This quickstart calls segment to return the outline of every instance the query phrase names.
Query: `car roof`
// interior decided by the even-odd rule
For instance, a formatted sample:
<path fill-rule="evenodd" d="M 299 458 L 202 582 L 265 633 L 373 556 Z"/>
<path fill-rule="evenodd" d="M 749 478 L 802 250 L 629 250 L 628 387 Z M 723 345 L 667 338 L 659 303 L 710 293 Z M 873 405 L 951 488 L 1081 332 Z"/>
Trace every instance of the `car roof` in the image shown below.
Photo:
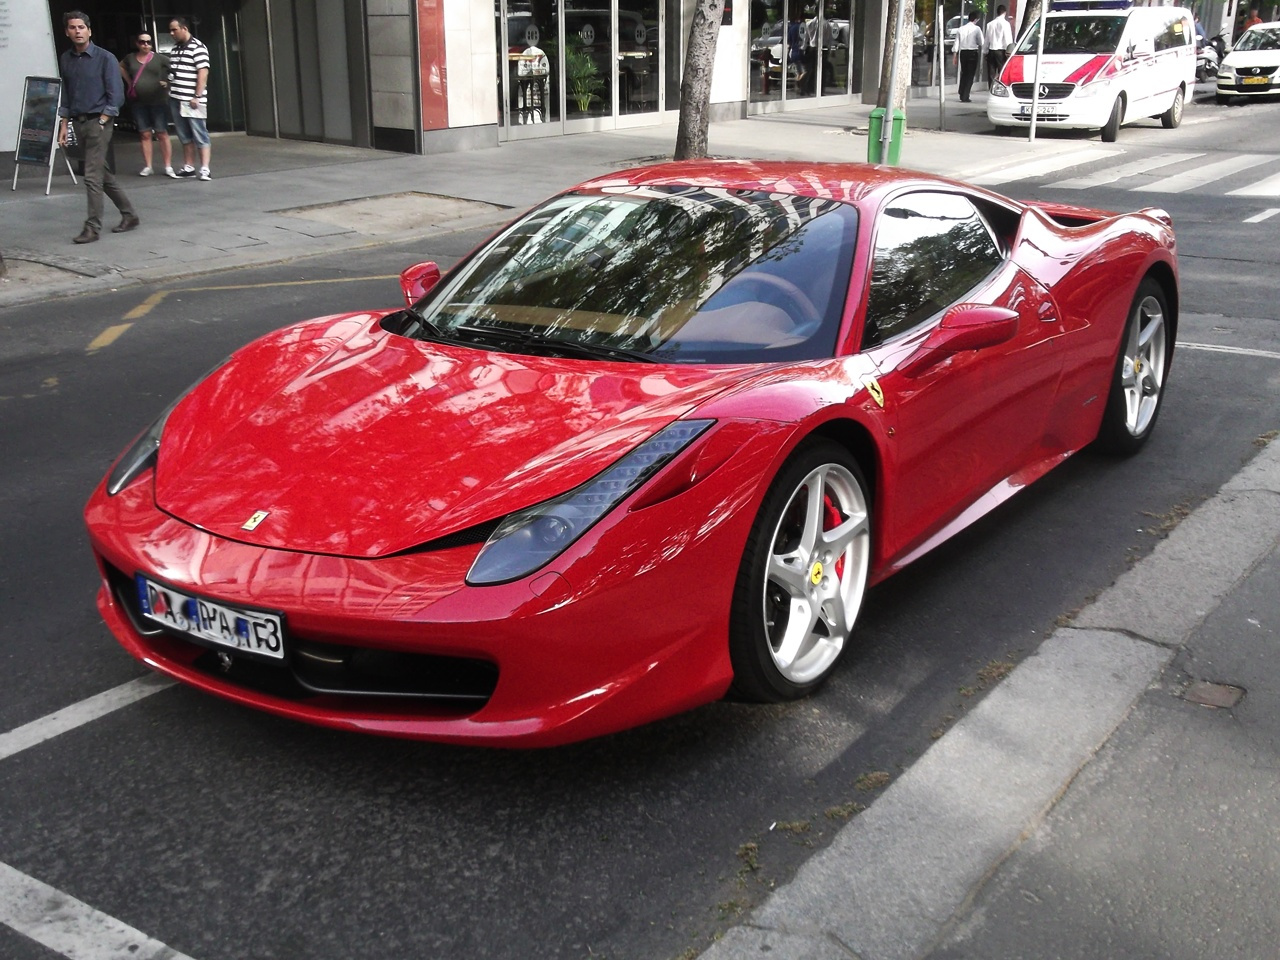
<path fill-rule="evenodd" d="M 842 201 L 859 204 L 878 194 L 911 184 L 934 186 L 963 186 L 953 181 L 919 172 L 862 163 L 810 163 L 794 161 L 709 160 L 675 161 L 620 171 L 584 182 L 577 189 L 601 189 L 611 186 L 697 186 L 735 190 L 751 190 Z"/>

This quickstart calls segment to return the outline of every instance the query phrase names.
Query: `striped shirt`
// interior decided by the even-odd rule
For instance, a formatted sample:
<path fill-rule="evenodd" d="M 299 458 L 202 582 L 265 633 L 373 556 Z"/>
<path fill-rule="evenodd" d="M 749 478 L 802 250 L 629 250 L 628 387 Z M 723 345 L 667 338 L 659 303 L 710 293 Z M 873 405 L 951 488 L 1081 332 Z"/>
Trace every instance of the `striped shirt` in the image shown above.
<path fill-rule="evenodd" d="M 208 47 L 193 36 L 184 44 L 177 44 L 169 52 L 169 94 L 171 98 L 181 101 L 189 101 L 196 95 L 198 75 L 198 70 L 211 68 Z M 207 103 L 207 87 L 200 97 L 200 103 Z"/>

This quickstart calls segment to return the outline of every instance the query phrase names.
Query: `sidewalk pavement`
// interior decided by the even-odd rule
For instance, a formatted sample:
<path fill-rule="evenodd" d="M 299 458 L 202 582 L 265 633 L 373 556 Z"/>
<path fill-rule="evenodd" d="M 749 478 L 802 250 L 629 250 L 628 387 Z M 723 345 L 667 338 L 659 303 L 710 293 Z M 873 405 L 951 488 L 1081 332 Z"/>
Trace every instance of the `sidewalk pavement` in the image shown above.
<path fill-rule="evenodd" d="M 45 168 L 22 167 L 16 191 L 0 188 L 0 250 L 12 269 L 10 281 L 0 284 L 0 306 L 142 283 L 168 283 L 201 273 L 408 240 L 478 225 L 498 224 L 573 183 L 628 166 L 670 158 L 676 129 L 671 125 L 521 141 L 461 153 L 420 156 L 295 141 L 231 135 L 214 137 L 211 182 L 135 176 L 142 162 L 134 139 L 120 133 L 115 147 L 119 179 L 141 216 L 141 228 L 125 234 L 109 233 L 118 220 L 109 201 L 99 242 L 79 246 L 71 243 L 85 217 L 85 188 L 73 185 L 59 155 L 51 196 L 44 196 Z M 1080 139 L 1060 136 L 1027 140 L 997 135 L 985 118 L 985 92 L 975 92 L 973 103 L 947 102 L 946 132 L 940 131 L 937 101 L 911 100 L 901 159 L 902 166 L 966 179 L 1029 158 L 1079 150 Z M 712 124 L 709 139 L 713 156 L 866 162 L 869 106 L 857 105 L 767 115 Z M 0 166 L 6 186 L 12 182 L 12 165 Z"/>
<path fill-rule="evenodd" d="M 1152 552 L 1049 639 L 749 918 L 703 955 L 711 960 L 785 960 L 1038 957 L 1276 957 L 1280 932 L 1280 670 L 1280 443 L 1272 443 Z M 0 199 L 0 247 L 11 264 L 40 265 L 49 273 L 0 288 L 0 305 L 140 283 L 171 282 L 205 272 L 424 237 L 473 225 L 494 224 L 579 179 L 670 155 L 673 126 L 518 142 L 462 154 L 425 157 L 239 136 L 220 137 L 214 143 L 212 183 L 122 176 L 143 220 L 141 229 L 78 248 L 70 243 L 84 216 L 84 192 L 62 175 L 49 199 L 33 172 Z M 937 103 L 911 102 L 902 165 L 967 179 L 1013 163 L 1079 149 L 1080 140 L 1064 136 L 1028 142 L 991 133 L 979 93 L 972 104 L 947 103 L 947 132 L 939 131 Z M 711 149 L 714 155 L 786 159 L 864 160 L 868 107 L 842 107 L 712 124 Z M 121 170 L 137 169 L 132 144 L 119 144 Z"/>

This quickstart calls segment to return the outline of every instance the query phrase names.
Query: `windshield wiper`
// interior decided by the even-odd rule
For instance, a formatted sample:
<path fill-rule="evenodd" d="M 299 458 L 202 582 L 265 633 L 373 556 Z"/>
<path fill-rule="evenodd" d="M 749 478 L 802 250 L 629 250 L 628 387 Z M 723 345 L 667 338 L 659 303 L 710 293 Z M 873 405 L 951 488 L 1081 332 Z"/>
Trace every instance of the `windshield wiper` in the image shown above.
<path fill-rule="evenodd" d="M 416 307 L 411 306 L 400 312 L 405 318 L 404 322 L 400 323 L 396 332 L 412 339 L 430 339 L 445 342 L 450 338 L 437 326 L 420 312 Z"/>
<path fill-rule="evenodd" d="M 460 325 L 450 332 L 465 334 L 488 342 L 553 351 L 572 356 L 633 362 L 658 363 L 659 359 L 649 354 L 620 347 L 558 339 L 550 336 L 522 331 Z"/>

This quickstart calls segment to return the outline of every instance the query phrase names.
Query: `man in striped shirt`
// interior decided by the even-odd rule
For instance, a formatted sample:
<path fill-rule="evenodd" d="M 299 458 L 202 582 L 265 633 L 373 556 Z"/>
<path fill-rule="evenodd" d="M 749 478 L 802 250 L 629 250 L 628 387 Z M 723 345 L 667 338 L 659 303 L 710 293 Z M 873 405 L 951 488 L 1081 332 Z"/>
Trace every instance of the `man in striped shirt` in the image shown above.
<path fill-rule="evenodd" d="M 203 181 L 211 180 L 210 167 L 211 144 L 207 128 L 207 88 L 210 66 L 210 59 L 207 47 L 192 35 L 189 22 L 185 17 L 174 17 L 168 28 L 176 44 L 169 53 L 169 93 L 172 118 L 177 133 L 183 145 L 184 167 L 172 175 L 176 177 L 198 177 Z M 201 165 L 197 173 L 194 162 L 198 145 Z"/>

